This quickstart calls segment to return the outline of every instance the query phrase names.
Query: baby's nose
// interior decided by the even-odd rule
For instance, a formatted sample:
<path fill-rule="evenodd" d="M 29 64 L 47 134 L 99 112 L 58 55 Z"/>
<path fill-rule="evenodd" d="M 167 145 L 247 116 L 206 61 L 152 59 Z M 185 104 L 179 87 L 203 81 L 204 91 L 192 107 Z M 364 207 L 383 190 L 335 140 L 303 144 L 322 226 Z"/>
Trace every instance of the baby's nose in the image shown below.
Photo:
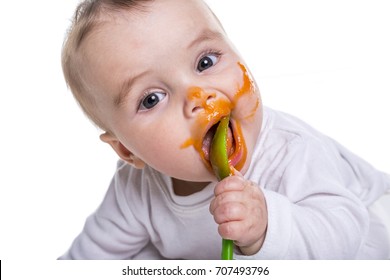
<path fill-rule="evenodd" d="M 211 109 L 210 107 L 212 103 L 212 100 L 215 99 L 216 95 L 214 92 L 207 92 L 202 89 L 203 88 L 196 87 L 192 87 L 188 90 L 187 99 L 186 110 L 186 114 L 189 116 L 197 115 L 200 111 L 204 111 L 204 110 L 208 111 Z"/>

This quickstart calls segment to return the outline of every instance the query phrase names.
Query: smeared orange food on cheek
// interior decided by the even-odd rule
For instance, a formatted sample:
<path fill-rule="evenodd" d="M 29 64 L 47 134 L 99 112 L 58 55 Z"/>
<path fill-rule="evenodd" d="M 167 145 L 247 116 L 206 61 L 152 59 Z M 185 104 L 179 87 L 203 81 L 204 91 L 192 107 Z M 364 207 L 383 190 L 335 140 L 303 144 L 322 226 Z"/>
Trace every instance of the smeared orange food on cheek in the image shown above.
<path fill-rule="evenodd" d="M 255 86 L 246 68 L 243 64 L 239 63 L 238 64 L 241 69 L 243 73 L 243 83 L 242 87 L 238 89 L 234 96 L 233 103 L 233 109 L 237 104 L 242 97 L 251 95 L 255 94 Z M 249 119 L 254 116 L 260 104 L 260 99 L 256 97 L 256 102 L 253 104 L 246 104 L 253 106 L 253 108 L 249 110 L 249 114 L 243 117 L 245 119 Z"/>
<path fill-rule="evenodd" d="M 211 170 L 211 166 L 202 149 L 203 141 L 206 132 L 210 127 L 210 123 L 214 124 L 224 116 L 231 114 L 233 111 L 233 117 L 235 121 L 234 132 L 234 153 L 229 156 L 229 164 L 239 170 L 243 167 L 247 157 L 247 149 L 241 128 L 240 118 L 234 118 L 234 109 L 239 101 L 244 96 L 255 94 L 255 88 L 253 83 L 249 76 L 249 74 L 244 65 L 238 62 L 238 64 L 243 73 L 243 82 L 241 87 L 235 93 L 232 100 L 211 98 L 210 100 L 207 100 L 209 96 L 215 96 L 215 93 L 206 93 L 201 87 L 192 87 L 188 90 L 187 99 L 198 105 L 200 109 L 194 126 L 192 127 L 191 134 L 191 138 L 187 139 L 181 146 L 181 148 L 194 147 L 207 167 Z M 242 119 L 248 119 L 253 117 L 258 108 L 260 103 L 259 98 L 256 98 L 256 102 L 249 111 L 249 114 L 245 115 Z M 227 143 L 228 147 L 232 147 L 233 143 Z"/>

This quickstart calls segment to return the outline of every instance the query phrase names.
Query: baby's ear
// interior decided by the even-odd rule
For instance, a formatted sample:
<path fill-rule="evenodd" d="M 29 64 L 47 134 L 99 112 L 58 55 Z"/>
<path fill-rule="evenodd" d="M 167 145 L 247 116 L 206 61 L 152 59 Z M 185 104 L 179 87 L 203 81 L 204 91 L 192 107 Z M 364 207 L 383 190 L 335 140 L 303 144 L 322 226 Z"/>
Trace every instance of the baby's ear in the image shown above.
<path fill-rule="evenodd" d="M 136 156 L 121 143 L 115 136 L 108 132 L 106 132 L 100 135 L 101 142 L 102 141 L 110 145 L 122 160 L 133 166 L 138 169 L 141 169 L 145 167 L 145 162 Z"/>

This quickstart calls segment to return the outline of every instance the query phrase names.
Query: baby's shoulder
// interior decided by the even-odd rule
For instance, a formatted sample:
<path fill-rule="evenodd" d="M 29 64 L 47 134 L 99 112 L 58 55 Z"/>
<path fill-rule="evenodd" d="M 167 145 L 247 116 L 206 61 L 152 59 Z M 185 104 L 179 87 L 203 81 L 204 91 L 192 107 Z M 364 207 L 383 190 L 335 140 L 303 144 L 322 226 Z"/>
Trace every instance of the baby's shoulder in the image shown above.
<path fill-rule="evenodd" d="M 329 158 L 339 158 L 342 147 L 338 142 L 312 127 L 304 121 L 296 117 L 286 113 L 266 108 L 264 111 L 264 120 L 262 140 L 259 149 L 270 152 L 272 158 L 280 158 L 280 161 L 289 161 L 294 158 L 307 159 L 319 156 L 325 156 Z"/>
<path fill-rule="evenodd" d="M 269 145 L 289 148 L 290 147 L 297 147 L 310 145 L 310 143 L 319 143 L 323 141 L 327 141 L 325 136 L 305 122 L 294 116 L 283 112 L 274 110 L 269 108 L 264 108 L 264 122 L 262 130 L 262 135 L 264 142 L 268 142 Z"/>
<path fill-rule="evenodd" d="M 152 191 L 158 186 L 161 188 L 166 188 L 166 186 L 170 181 L 169 177 L 158 172 L 149 166 L 147 164 L 143 169 L 136 168 L 122 160 L 118 160 L 117 166 L 113 180 L 116 189 L 119 189 L 129 196 L 134 196 L 141 197 L 150 196 Z"/>

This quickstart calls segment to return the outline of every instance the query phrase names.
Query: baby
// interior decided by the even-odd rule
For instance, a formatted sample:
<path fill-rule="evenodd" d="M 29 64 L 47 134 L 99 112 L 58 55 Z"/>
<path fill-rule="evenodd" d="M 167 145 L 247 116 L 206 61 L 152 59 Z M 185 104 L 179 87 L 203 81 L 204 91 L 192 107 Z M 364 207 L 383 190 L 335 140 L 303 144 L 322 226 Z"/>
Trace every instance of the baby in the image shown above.
<path fill-rule="evenodd" d="M 68 85 L 87 116 L 104 131 L 100 138 L 111 146 L 120 158 L 116 172 L 102 204 L 86 221 L 84 229 L 61 259 L 220 259 L 221 238 L 234 240 L 234 259 L 385 259 L 390 257 L 390 213 L 380 213 L 380 199 L 387 195 L 390 189 L 390 176 L 378 171 L 337 143 L 292 116 L 263 107 L 258 88 L 245 63 L 233 46 L 217 18 L 202 0 L 86 0 L 79 5 L 63 49 L 62 61 L 64 74 Z M 210 164 L 210 145 L 217 125 L 222 118 L 229 115 L 230 119 L 228 132 L 229 162 L 233 174 L 218 183 Z"/>

